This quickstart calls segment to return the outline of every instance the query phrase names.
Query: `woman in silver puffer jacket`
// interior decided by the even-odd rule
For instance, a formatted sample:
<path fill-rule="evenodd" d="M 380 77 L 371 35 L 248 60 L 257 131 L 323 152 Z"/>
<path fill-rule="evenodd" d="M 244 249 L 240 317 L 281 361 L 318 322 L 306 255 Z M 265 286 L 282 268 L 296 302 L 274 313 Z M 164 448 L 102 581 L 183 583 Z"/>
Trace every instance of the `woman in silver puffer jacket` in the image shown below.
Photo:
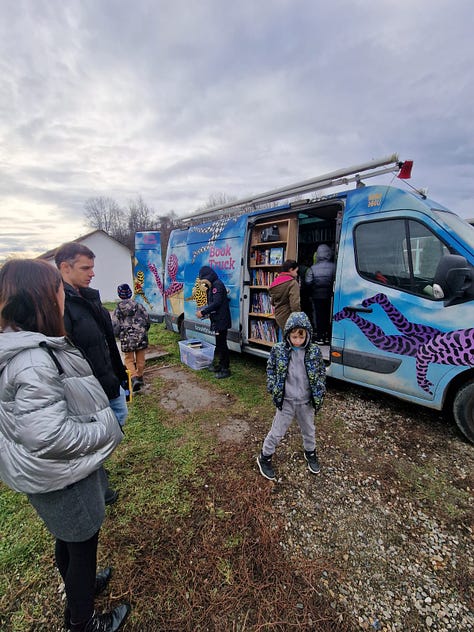
<path fill-rule="evenodd" d="M 13 490 L 25 493 L 50 532 L 56 539 L 55 553 L 57 565 L 64 581 L 67 600 L 65 622 L 67 629 L 83 632 L 113 632 L 121 626 L 129 611 L 127 603 L 117 607 L 112 612 L 100 615 L 94 614 L 94 595 L 104 590 L 112 572 L 108 568 L 96 577 L 96 562 L 99 531 L 105 515 L 104 496 L 107 482 L 102 465 L 121 440 L 123 434 L 103 390 L 83 356 L 64 336 L 64 290 L 59 272 L 46 262 L 38 260 L 10 260 L 0 270 L 0 385 L 0 478 Z"/>

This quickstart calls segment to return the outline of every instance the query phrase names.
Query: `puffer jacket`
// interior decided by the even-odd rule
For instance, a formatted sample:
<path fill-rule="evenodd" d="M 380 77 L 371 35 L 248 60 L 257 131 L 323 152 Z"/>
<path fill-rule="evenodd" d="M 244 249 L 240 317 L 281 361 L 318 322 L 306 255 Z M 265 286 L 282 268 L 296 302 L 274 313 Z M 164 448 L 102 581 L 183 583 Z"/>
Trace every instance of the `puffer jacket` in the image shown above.
<path fill-rule="evenodd" d="M 321 407 L 326 390 L 326 371 L 321 352 L 317 344 L 311 343 L 312 328 L 307 315 L 303 312 L 293 312 L 287 320 L 284 331 L 284 341 L 277 343 L 272 347 L 267 363 L 267 390 L 272 396 L 273 402 L 277 408 L 282 409 L 285 393 L 285 384 L 289 365 L 291 350 L 291 344 L 289 340 L 289 332 L 296 327 L 304 328 L 308 333 L 304 361 L 311 392 L 311 402 L 316 411 Z"/>
<path fill-rule="evenodd" d="M 92 288 L 81 288 L 78 294 L 70 284 L 64 283 L 64 287 L 66 296 L 64 321 L 66 332 L 74 344 L 79 348 L 90 363 L 95 375 L 101 384 L 109 399 L 116 399 L 120 393 L 120 385 L 126 383 L 128 379 L 115 339 L 111 319 L 108 312 L 102 305 L 99 292 Z"/>
<path fill-rule="evenodd" d="M 275 318 L 279 327 L 283 330 L 287 319 L 292 312 L 297 312 L 301 310 L 300 301 L 300 289 L 298 281 L 290 274 L 286 272 L 281 272 L 276 277 L 269 287 L 269 294 L 272 305 L 275 307 Z"/>
<path fill-rule="evenodd" d="M 211 324 L 211 330 L 217 332 L 226 330 L 231 327 L 231 318 L 228 293 L 224 283 L 218 277 L 215 271 L 210 266 L 203 266 L 198 273 L 201 280 L 208 281 L 209 286 L 207 289 L 207 305 L 201 311 L 203 317 L 209 316 Z"/>
<path fill-rule="evenodd" d="M 320 244 L 315 252 L 313 265 L 307 270 L 305 278 L 305 284 L 310 290 L 311 298 L 329 298 L 332 293 L 332 289 L 335 273 L 335 265 L 331 248 L 325 244 Z"/>
<path fill-rule="evenodd" d="M 130 298 L 119 302 L 113 313 L 112 319 L 114 334 L 119 337 L 121 345 L 121 349 L 124 353 L 148 348 L 148 330 L 150 326 L 149 316 L 144 306 Z"/>
<path fill-rule="evenodd" d="M 0 334 L 0 478 L 13 490 L 30 494 L 39 494 L 61 489 L 83 479 L 100 467 L 122 439 L 123 434 L 101 386 L 80 351 L 64 338 L 47 337 L 40 333 L 8 330 Z"/>

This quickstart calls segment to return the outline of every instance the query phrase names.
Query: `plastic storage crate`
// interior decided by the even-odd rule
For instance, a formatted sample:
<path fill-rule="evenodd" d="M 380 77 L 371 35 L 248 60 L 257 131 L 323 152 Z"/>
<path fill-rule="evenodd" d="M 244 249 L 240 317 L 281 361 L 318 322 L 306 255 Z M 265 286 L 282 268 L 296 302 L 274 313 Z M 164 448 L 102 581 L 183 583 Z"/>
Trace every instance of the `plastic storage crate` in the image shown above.
<path fill-rule="evenodd" d="M 188 340 L 178 341 L 180 350 L 180 358 L 183 363 L 195 370 L 199 370 L 210 366 L 213 360 L 215 346 L 204 341 L 196 339 L 190 339 Z"/>

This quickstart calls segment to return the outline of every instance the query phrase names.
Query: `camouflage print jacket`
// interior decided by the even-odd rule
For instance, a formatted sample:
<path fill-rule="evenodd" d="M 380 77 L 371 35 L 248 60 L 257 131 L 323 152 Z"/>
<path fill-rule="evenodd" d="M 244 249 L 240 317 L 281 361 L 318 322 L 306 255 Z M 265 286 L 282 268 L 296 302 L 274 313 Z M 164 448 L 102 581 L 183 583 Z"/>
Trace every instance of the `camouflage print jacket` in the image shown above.
<path fill-rule="evenodd" d="M 112 318 L 114 329 L 114 334 L 119 337 L 121 345 L 122 352 L 129 352 L 147 348 L 148 346 L 148 330 L 150 326 L 149 317 L 147 311 L 143 306 L 132 299 L 127 299 L 119 302 L 113 313 Z"/>
<path fill-rule="evenodd" d="M 320 410 L 326 390 L 326 373 L 325 366 L 319 346 L 311 342 L 312 327 L 307 316 L 304 312 L 294 312 L 289 316 L 284 329 L 284 341 L 277 343 L 272 347 L 267 363 L 267 391 L 271 393 L 273 402 L 277 408 L 282 409 L 285 393 L 285 384 L 290 360 L 291 346 L 289 339 L 289 331 L 295 327 L 304 328 L 307 332 L 307 342 L 305 348 L 305 367 L 311 392 L 311 402 L 316 411 Z"/>

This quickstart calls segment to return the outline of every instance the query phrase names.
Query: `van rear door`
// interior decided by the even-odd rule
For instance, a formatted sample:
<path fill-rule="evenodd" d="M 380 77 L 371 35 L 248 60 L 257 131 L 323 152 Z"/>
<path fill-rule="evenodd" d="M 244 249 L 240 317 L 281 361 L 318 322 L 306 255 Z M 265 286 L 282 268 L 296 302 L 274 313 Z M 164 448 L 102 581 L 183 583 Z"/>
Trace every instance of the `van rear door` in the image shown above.
<path fill-rule="evenodd" d="M 149 313 L 151 322 L 162 322 L 164 314 L 163 289 L 163 269 L 161 251 L 160 233 L 156 231 L 136 232 L 135 239 L 134 272 L 134 298 L 146 308 Z"/>

